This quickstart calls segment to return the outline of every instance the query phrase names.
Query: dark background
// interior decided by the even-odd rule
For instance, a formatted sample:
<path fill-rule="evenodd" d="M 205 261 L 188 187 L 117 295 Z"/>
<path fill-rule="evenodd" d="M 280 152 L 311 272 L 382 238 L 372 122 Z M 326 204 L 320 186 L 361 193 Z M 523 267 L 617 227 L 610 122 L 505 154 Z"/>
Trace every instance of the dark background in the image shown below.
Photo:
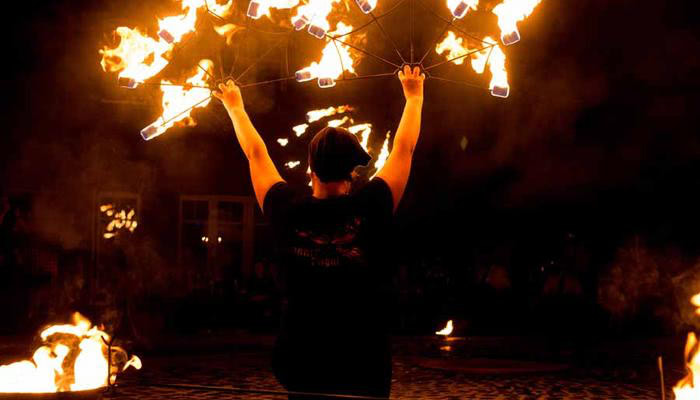
<path fill-rule="evenodd" d="M 385 242 L 397 253 L 392 271 L 396 303 L 393 326 L 398 334 L 430 334 L 448 319 L 456 319 L 458 332 L 465 335 L 642 336 L 672 335 L 695 323 L 687 298 L 700 290 L 698 275 L 700 141 L 698 135 L 700 44 L 690 1 L 642 2 L 629 0 L 543 1 L 530 18 L 519 24 L 523 41 L 506 49 L 511 95 L 503 101 L 485 91 L 428 79 L 423 128 L 406 194 L 398 210 L 396 233 Z M 235 327 L 273 331 L 276 325 L 273 289 L 274 265 L 268 265 L 263 283 L 238 272 L 203 287 L 189 283 L 186 272 L 199 267 L 177 262 L 178 195 L 252 195 L 247 166 L 222 107 L 215 103 L 194 113 L 198 127 L 177 128 L 147 143 L 137 133 L 159 115 L 159 97 L 149 88 L 129 91 L 116 87 L 115 76 L 101 71 L 99 48 L 114 45 L 112 31 L 118 25 L 154 27 L 154 16 L 173 13 L 168 1 L 70 1 L 17 2 L 3 24 L 3 133 L 0 137 L 0 183 L 11 209 L 2 223 L 2 271 L 4 313 L 0 328 L 6 334 L 33 332 L 41 325 L 78 309 L 97 320 L 115 323 L 149 344 L 151 336 Z M 394 78 L 339 83 L 332 91 L 293 82 L 244 89 L 248 110 L 287 180 L 305 186 L 305 139 L 290 137 L 292 126 L 303 122 L 306 110 L 340 104 L 353 104 L 355 121 L 375 124 L 371 141 L 376 148 L 399 121 L 402 104 L 400 87 Z M 92 226 L 96 192 L 136 192 L 142 199 L 139 230 L 111 246 L 104 266 L 95 262 Z M 227 67 L 238 53 L 239 70 L 254 61 L 276 38 L 252 32 L 237 36 L 231 48 L 206 35 L 189 45 L 162 75 L 175 76 L 201 58 L 222 56 Z M 292 71 L 314 60 L 321 42 L 299 32 L 285 47 Z M 416 54 L 427 50 L 444 25 L 423 11 L 414 25 Z M 285 51 L 279 50 L 252 69 L 245 79 L 250 83 L 284 75 Z M 459 24 L 471 32 L 498 37 L 495 16 L 485 11 L 471 14 Z M 408 58 L 407 7 L 382 21 Z M 256 229 L 254 262 L 269 263 L 270 235 L 262 221 Z M 488 85 L 488 77 L 475 76 L 468 68 L 449 65 L 438 68 L 442 76 Z M 367 48 L 388 58 L 395 54 L 374 26 L 367 31 Z M 392 71 L 366 56 L 357 67 L 359 75 Z M 97 269 L 107 283 L 94 290 L 92 279 Z M 357 26 L 364 17 L 352 7 L 348 20 Z M 441 2 L 425 1 L 446 17 L 447 11 Z M 293 171 L 280 166 L 291 159 L 303 164 Z M 262 306 L 249 294 L 256 289 L 266 296 Z M 291 144 L 283 149 L 274 140 L 289 136 Z M 394 3 L 380 0 L 379 13 Z M 156 309 L 161 322 L 148 322 Z M 432 52 L 425 64 L 441 60 Z"/>

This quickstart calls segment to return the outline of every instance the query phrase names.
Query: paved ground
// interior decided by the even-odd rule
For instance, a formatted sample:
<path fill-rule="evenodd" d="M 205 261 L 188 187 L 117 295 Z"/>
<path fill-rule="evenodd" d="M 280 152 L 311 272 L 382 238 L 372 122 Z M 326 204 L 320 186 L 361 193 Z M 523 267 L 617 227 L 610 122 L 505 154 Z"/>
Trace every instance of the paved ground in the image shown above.
<path fill-rule="evenodd" d="M 673 399 L 670 388 L 683 374 L 682 357 L 684 338 L 669 338 L 662 341 L 628 339 L 609 343 L 598 343 L 570 355 L 545 340 L 513 337 L 509 338 L 465 338 L 453 341 L 431 338 L 395 338 L 392 399 L 539 399 L 629 399 L 642 400 L 661 399 L 655 357 L 660 354 L 666 355 L 667 399 Z M 219 338 L 201 335 L 169 343 L 169 352 L 162 348 L 151 354 L 141 354 L 144 364 L 142 371 L 131 371 L 119 378 L 119 388 L 103 397 L 107 400 L 138 399 L 142 400 L 255 399 L 285 399 L 287 396 L 270 393 L 283 390 L 274 378 L 269 363 L 273 337 L 235 333 Z M 16 359 L 13 355 L 26 353 L 29 343 L 0 338 L 0 364 Z M 200 388 L 164 387 L 163 384 L 196 385 Z M 237 387 L 244 391 L 218 390 L 214 389 Z M 270 391 L 266 393 L 250 393 L 246 390 Z M 522 360 L 513 363 L 507 359 Z M 181 354 L 185 348 L 189 354 Z"/>
<path fill-rule="evenodd" d="M 574 399 L 660 399 L 659 388 L 651 382 L 625 382 L 625 378 L 587 377 L 585 372 L 573 370 L 561 372 L 536 373 L 509 375 L 482 375 L 418 366 L 415 358 L 395 357 L 392 399 Z M 113 393 L 104 397 L 111 399 L 165 399 L 169 400 L 194 399 L 284 399 L 285 395 L 238 393 L 213 390 L 158 387 L 149 387 L 148 384 L 166 384 L 171 383 L 197 385 L 232 386 L 243 389 L 278 391 L 283 390 L 275 380 L 266 356 L 260 353 L 241 353 L 237 354 L 145 358 L 144 370 L 123 376 L 121 380 L 122 385 Z"/>

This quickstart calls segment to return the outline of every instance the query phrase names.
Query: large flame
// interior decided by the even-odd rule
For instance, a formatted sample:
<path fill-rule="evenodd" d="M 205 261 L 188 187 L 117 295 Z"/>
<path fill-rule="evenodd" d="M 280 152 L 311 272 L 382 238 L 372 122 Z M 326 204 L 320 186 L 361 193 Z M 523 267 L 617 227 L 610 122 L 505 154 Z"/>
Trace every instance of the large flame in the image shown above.
<path fill-rule="evenodd" d="M 182 13 L 177 15 L 158 20 L 158 41 L 142 32 L 139 28 L 118 27 L 115 32 L 120 38 L 118 46 L 112 49 L 106 46 L 98 52 L 102 55 L 101 66 L 107 72 L 118 72 L 123 85 L 128 87 L 133 88 L 159 73 L 169 62 L 170 53 L 176 44 L 180 43 L 185 35 L 194 32 L 197 20 L 198 10 L 207 8 L 218 15 L 224 16 L 230 13 L 233 0 L 221 5 L 215 1 L 195 0 L 182 0 L 181 5 Z"/>
<path fill-rule="evenodd" d="M 212 73 L 213 65 L 212 61 L 206 59 L 199 62 L 199 66 L 192 77 L 188 78 L 185 86 L 176 85 L 169 81 L 162 81 L 168 85 L 161 87 L 163 93 L 162 104 L 163 112 L 159 118 L 141 131 L 142 137 L 146 140 L 150 140 L 162 134 L 175 125 L 195 126 L 196 122 L 190 117 L 191 113 L 195 108 L 199 108 L 207 106 L 211 100 L 211 91 L 207 86 L 207 79 Z"/>
<path fill-rule="evenodd" d="M 498 17 L 498 24 L 501 31 L 501 39 L 505 45 L 510 45 L 520 41 L 520 35 L 517 26 L 517 22 L 522 21 L 530 15 L 542 0 L 505 0 L 493 8 L 492 12 Z"/>
<path fill-rule="evenodd" d="M 318 85 L 325 88 L 335 86 L 335 80 L 342 75 L 344 70 L 352 74 L 355 74 L 354 65 L 354 60 L 351 55 L 349 47 L 341 43 L 335 42 L 330 38 L 326 38 L 327 43 L 322 52 L 322 59 L 318 62 L 313 62 L 308 66 L 296 72 L 295 76 L 297 81 L 302 82 L 314 79 L 318 79 Z M 352 26 L 339 22 L 335 31 L 330 33 L 331 36 L 347 34 L 353 30 Z"/>
<path fill-rule="evenodd" d="M 695 333 L 691 332 L 688 335 L 685 348 L 685 356 L 687 375 L 676 384 L 673 389 L 676 400 L 696 400 L 700 398 L 700 346 Z M 700 315 L 700 292 L 691 298 L 691 302 L 696 308 L 695 313 Z"/>
<path fill-rule="evenodd" d="M 75 313 L 71 324 L 51 326 L 41 332 L 40 336 L 44 344 L 35 351 L 31 361 L 26 360 L 0 366 L 0 392 L 19 393 L 37 393 L 87 390 L 96 389 L 107 385 L 108 376 L 111 376 L 113 384 L 115 377 L 114 373 L 130 366 L 141 369 L 141 360 L 134 356 L 120 368 L 108 365 L 106 341 L 110 340 L 109 335 L 91 324 L 91 322 L 79 313 Z M 113 354 L 118 353 L 126 354 L 121 348 L 112 347 Z"/>
<path fill-rule="evenodd" d="M 446 36 L 441 42 L 437 44 L 435 49 L 438 54 L 444 54 L 447 59 L 458 65 L 463 64 L 467 54 L 472 53 L 468 56 L 471 58 L 471 66 L 474 71 L 482 75 L 487 65 L 491 74 L 490 88 L 492 95 L 499 97 L 507 97 L 509 94 L 508 76 L 505 64 L 506 60 L 505 54 L 500 47 L 491 37 L 483 37 L 482 49 L 470 49 L 464 39 L 457 36 L 453 31 L 448 31 Z"/>
<path fill-rule="evenodd" d="M 233 0 L 228 0 L 224 5 L 211 0 L 181 0 L 181 13 L 158 20 L 158 33 L 157 40 L 143 32 L 139 28 L 117 27 L 116 32 L 120 39 L 116 48 L 105 47 L 100 50 L 102 67 L 105 71 L 118 73 L 119 84 L 124 87 L 134 89 L 163 70 L 169 63 L 172 51 L 176 45 L 182 41 L 185 36 L 193 32 L 197 26 L 198 14 L 206 9 L 220 16 L 227 16 L 231 11 Z M 157 137 L 180 121 L 190 125 L 194 123 L 189 112 L 179 115 L 185 110 L 205 98 L 204 93 L 208 96 L 209 90 L 204 88 L 175 86 L 171 81 L 161 80 L 161 89 L 163 96 L 163 114 L 159 120 L 142 131 L 142 136 L 147 140 Z M 239 31 L 240 27 L 230 24 L 215 28 L 218 34 L 226 37 L 228 44 L 235 32 Z M 207 86 L 201 70 L 186 82 L 196 86 Z M 204 69 L 211 69 L 211 61 L 204 61 L 200 63 Z M 208 100 L 197 106 L 202 107 L 208 104 Z"/>

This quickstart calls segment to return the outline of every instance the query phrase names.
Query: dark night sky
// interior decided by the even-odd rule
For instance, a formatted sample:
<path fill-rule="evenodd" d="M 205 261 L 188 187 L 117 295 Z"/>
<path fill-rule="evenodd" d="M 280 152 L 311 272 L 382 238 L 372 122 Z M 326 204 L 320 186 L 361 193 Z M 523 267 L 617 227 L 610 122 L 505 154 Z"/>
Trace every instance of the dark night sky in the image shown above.
<path fill-rule="evenodd" d="M 507 49 L 512 97 L 504 101 L 472 89 L 428 80 L 423 133 L 416 154 L 412 179 L 400 212 L 400 222 L 414 239 L 430 236 L 434 244 L 525 237 L 532 242 L 541 235 L 572 230 L 617 242 L 634 233 L 691 247 L 696 242 L 700 148 L 697 128 L 700 79 L 700 42 L 690 1 L 641 2 L 629 0 L 545 0 L 521 27 L 522 42 Z M 156 115 L 158 100 L 144 95 L 123 94 L 99 68 L 98 48 L 109 40 L 111 30 L 120 23 L 148 24 L 154 12 L 165 12 L 165 2 L 79 1 L 23 2 L 5 26 L 4 98 L 5 132 L 0 138 L 2 186 L 15 191 L 45 191 L 63 193 L 56 209 L 75 207 L 75 198 L 88 197 L 96 188 L 144 191 L 157 203 L 165 193 L 252 193 L 245 163 L 218 104 L 209 106 L 218 116 L 203 111 L 198 128 L 176 130 L 150 143 L 142 142 L 137 132 Z M 399 84 L 390 79 L 339 85 L 333 92 L 295 85 L 262 88 L 246 93 L 248 107 L 279 164 L 292 158 L 281 153 L 273 140 L 303 121 L 303 112 L 313 107 L 348 103 L 358 106 L 356 120 L 375 122 L 379 134 L 395 127 L 401 111 Z M 417 49 L 425 49 L 442 25 L 423 13 L 418 30 Z M 479 12 L 462 22 L 471 29 L 497 35 L 494 16 Z M 401 45 L 406 44 L 406 13 L 386 18 L 388 29 Z M 256 70 L 256 78 L 279 76 L 279 55 Z M 392 55 L 375 31 L 369 31 L 370 48 L 385 55 Z M 361 74 L 387 71 L 367 58 L 360 65 Z M 292 45 L 292 62 L 305 56 L 304 38 Z M 445 66 L 443 75 L 457 77 L 464 68 Z M 264 45 L 259 38 L 251 38 L 248 53 Z M 290 146 L 303 159 L 304 144 Z M 463 137 L 470 139 L 466 152 L 458 146 Z M 115 104 L 104 100 L 128 100 L 138 104 Z"/>

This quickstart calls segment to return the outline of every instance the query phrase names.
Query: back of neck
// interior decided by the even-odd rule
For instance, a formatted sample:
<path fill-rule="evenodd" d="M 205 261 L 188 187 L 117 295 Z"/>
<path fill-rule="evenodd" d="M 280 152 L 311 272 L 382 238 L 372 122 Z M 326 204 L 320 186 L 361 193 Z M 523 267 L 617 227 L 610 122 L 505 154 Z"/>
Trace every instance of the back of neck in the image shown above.
<path fill-rule="evenodd" d="M 324 182 L 315 181 L 313 187 L 313 197 L 319 199 L 324 199 L 342 196 L 349 193 L 350 186 L 350 182 L 346 181 L 334 182 L 322 183 Z"/>

